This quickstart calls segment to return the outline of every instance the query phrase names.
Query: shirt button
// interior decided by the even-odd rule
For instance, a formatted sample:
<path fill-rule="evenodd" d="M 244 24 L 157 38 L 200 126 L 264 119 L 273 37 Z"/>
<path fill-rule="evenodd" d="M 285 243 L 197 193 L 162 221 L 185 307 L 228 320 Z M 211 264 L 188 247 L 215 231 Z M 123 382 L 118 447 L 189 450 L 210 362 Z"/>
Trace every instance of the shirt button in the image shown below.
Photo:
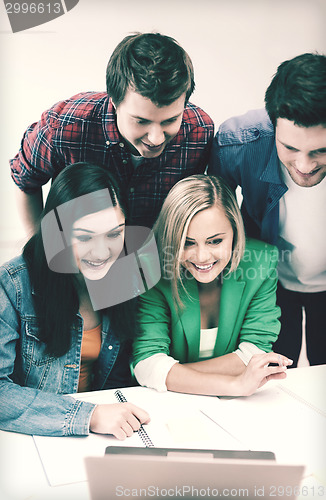
<path fill-rule="evenodd" d="M 128 161 L 124 159 L 122 162 L 123 164 L 127 164 L 128 162 Z"/>
<path fill-rule="evenodd" d="M 110 344 L 108 347 L 109 350 L 112 350 L 113 348 L 112 344 L 111 346 Z"/>
<path fill-rule="evenodd" d="M 130 189 L 130 193 L 133 193 L 135 190 L 132 186 Z"/>
<path fill-rule="evenodd" d="M 124 147 L 124 143 L 120 142 L 119 145 L 122 149 Z"/>
<path fill-rule="evenodd" d="M 110 145 L 110 141 L 106 141 L 106 145 L 110 146 L 108 145 Z"/>

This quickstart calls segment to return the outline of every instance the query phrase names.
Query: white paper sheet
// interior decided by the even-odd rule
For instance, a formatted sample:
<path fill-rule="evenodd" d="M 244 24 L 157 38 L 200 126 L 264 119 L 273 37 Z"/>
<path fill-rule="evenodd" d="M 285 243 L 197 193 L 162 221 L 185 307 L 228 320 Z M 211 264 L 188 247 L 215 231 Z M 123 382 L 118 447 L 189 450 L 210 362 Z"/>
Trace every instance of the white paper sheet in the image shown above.
<path fill-rule="evenodd" d="M 154 390 L 141 387 L 132 387 L 121 390 L 127 400 L 148 411 L 151 417 L 151 422 L 144 427 L 156 447 L 208 449 L 245 449 L 241 443 L 204 415 L 200 410 L 205 401 L 205 407 L 212 407 L 217 410 L 220 404 L 218 398 L 171 393 L 158 393 Z M 144 446 L 137 433 L 133 435 L 124 441 L 119 441 L 112 436 L 92 434 L 85 437 L 52 437 L 34 436 L 34 440 L 40 456 L 49 484 L 55 486 L 83 481 L 86 481 L 86 472 L 84 466 L 84 456 L 100 456 L 104 455 L 106 447 L 111 445 L 118 446 Z M 93 393 L 77 394 L 73 397 L 97 403 L 117 403 L 113 391 L 103 391 Z M 184 421 L 182 432 L 177 432 L 180 427 L 180 420 Z"/>

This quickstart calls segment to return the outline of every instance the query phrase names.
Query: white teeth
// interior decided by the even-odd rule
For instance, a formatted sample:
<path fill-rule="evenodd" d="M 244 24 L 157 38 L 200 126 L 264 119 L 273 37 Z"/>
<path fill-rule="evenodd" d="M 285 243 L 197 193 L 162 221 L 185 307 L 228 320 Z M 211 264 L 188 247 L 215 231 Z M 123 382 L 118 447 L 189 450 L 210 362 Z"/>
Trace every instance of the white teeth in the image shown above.
<path fill-rule="evenodd" d="M 98 267 L 104 264 L 107 261 L 95 262 L 89 261 L 85 261 L 87 264 L 95 267 Z"/>
<path fill-rule="evenodd" d="M 201 270 L 207 270 L 213 267 L 213 264 L 210 264 L 206 266 L 201 266 L 194 264 L 195 267 Z"/>

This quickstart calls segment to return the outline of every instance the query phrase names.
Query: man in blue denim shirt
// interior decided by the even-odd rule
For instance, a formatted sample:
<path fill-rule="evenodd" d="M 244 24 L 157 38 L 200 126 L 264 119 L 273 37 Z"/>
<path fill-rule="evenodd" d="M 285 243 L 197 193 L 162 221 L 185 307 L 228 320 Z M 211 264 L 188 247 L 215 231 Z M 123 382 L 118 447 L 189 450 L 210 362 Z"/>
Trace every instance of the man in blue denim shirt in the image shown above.
<path fill-rule="evenodd" d="M 326 363 L 326 338 L 325 334 L 326 314 L 326 163 L 326 56 L 306 53 L 281 63 L 265 95 L 266 109 L 251 111 L 242 116 L 231 118 L 221 125 L 215 138 L 208 173 L 223 177 L 234 190 L 241 185 L 243 199 L 241 208 L 244 219 L 247 235 L 277 245 L 280 250 L 278 300 L 282 313 L 281 320 L 282 328 L 274 349 L 293 359 L 295 367 L 301 350 L 303 309 L 305 314 L 307 353 L 310 365 Z"/>

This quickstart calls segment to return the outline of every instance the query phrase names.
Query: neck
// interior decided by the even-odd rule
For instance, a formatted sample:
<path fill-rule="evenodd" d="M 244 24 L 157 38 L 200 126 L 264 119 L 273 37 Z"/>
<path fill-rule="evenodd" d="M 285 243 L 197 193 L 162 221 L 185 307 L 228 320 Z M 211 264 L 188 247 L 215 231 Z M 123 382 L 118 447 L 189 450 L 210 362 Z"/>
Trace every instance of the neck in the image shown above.
<path fill-rule="evenodd" d="M 198 289 L 200 293 L 210 293 L 213 291 L 215 291 L 221 287 L 221 283 L 220 276 L 219 276 L 211 282 L 207 283 L 204 283 L 198 282 Z"/>

